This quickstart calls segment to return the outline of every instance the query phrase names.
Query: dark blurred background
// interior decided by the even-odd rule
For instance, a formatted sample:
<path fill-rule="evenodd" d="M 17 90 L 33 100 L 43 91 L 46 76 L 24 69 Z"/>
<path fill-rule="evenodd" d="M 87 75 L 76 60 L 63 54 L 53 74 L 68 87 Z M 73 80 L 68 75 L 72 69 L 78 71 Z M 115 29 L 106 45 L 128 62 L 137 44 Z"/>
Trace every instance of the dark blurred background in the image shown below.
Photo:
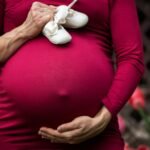
<path fill-rule="evenodd" d="M 144 46 L 145 58 L 146 68 L 146 72 L 143 78 L 141 84 L 140 82 L 141 86 L 143 86 L 149 88 L 150 86 L 150 0 L 136 0 L 137 4 L 139 19 L 141 27 L 141 29 L 143 37 Z"/>
<path fill-rule="evenodd" d="M 146 131 L 145 121 L 138 111 L 136 110 L 128 104 L 123 108 L 123 109 L 120 114 L 121 118 L 121 127 L 123 137 L 128 145 L 133 148 L 135 149 L 139 149 L 140 145 L 145 145 L 145 149 L 143 148 L 142 150 L 150 150 L 150 131 L 149 133 L 147 129 Z M 145 63 L 146 67 L 145 69 L 145 73 L 141 81 L 138 86 L 140 88 L 144 95 L 145 106 L 144 106 L 143 110 L 149 120 L 149 129 L 150 127 L 150 0 L 136 0 L 138 13 L 141 29 L 143 39 L 143 43 L 145 56 Z M 126 150 L 128 149 L 130 148 L 126 148 Z"/>

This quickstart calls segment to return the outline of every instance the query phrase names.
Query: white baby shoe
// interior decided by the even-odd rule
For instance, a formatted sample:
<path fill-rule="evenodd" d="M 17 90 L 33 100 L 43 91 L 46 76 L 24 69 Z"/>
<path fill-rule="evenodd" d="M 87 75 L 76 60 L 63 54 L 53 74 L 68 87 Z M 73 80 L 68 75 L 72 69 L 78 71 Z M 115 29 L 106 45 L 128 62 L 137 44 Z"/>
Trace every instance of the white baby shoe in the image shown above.
<path fill-rule="evenodd" d="M 64 24 L 63 25 L 68 28 L 80 28 L 84 26 L 88 23 L 88 19 L 89 20 L 87 15 L 83 13 L 76 11 L 72 9 L 70 9 L 67 17 L 66 18 L 66 23 Z"/>
<path fill-rule="evenodd" d="M 44 27 L 42 32 L 49 40 L 50 41 L 54 44 L 64 44 L 70 42 L 72 38 L 70 34 L 65 30 L 63 26 L 70 28 L 78 28 L 82 27 L 86 25 L 88 21 L 88 16 L 86 14 L 76 11 L 70 8 L 78 1 L 76 0 L 72 0 L 74 1 L 67 6 L 65 5 L 58 6 L 56 10 L 56 12 L 54 16 L 54 20 L 48 22 Z"/>
<path fill-rule="evenodd" d="M 43 33 L 48 39 L 48 40 L 54 44 L 64 44 L 70 42 L 72 38 L 70 34 L 65 30 L 63 26 L 59 25 L 53 21 L 49 21 L 44 27 L 42 33 L 43 31 Z"/>
<path fill-rule="evenodd" d="M 59 6 L 58 6 L 56 10 L 56 13 L 54 17 L 55 22 L 64 26 L 64 27 L 71 28 L 80 28 L 84 26 L 88 23 L 88 19 L 89 20 L 87 15 L 83 13 L 76 11 L 72 9 L 70 9 L 70 4 L 69 6 L 63 5 Z"/>

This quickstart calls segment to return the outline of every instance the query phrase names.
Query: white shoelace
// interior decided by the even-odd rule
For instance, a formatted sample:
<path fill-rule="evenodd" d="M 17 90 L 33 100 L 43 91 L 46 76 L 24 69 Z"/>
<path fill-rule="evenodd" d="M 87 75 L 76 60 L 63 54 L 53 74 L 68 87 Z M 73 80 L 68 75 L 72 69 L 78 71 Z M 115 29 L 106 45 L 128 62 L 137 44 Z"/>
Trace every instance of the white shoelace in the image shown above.
<path fill-rule="evenodd" d="M 68 6 L 64 5 L 63 5 L 59 7 L 58 8 L 58 9 L 55 16 L 54 17 L 54 22 L 58 24 L 64 24 L 66 21 L 66 17 L 70 14 L 69 11 L 71 8 L 78 0 L 73 0 Z"/>
<path fill-rule="evenodd" d="M 47 28 L 44 29 L 44 33 L 50 36 L 51 36 L 55 35 L 58 31 L 60 27 L 59 25 L 64 24 L 66 21 L 66 17 L 72 14 L 73 14 L 73 12 L 75 11 L 71 10 L 71 7 L 79 0 L 73 0 L 68 6 L 64 5 L 63 5 L 59 7 L 58 8 L 58 13 L 56 12 L 55 16 L 54 17 L 54 21 L 50 21 L 47 25 L 49 26 L 47 30 Z"/>
<path fill-rule="evenodd" d="M 69 10 L 78 0 L 73 0 L 68 6 Z"/>

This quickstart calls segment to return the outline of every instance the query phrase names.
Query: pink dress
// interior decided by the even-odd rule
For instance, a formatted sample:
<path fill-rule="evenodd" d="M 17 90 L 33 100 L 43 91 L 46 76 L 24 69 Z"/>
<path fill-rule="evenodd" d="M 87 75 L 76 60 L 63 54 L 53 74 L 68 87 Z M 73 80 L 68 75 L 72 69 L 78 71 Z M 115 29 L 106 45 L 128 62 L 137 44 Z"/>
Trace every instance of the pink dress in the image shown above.
<path fill-rule="evenodd" d="M 10 57 L 8 61 L 1 65 L 0 74 L 0 145 L 2 149 L 9 150 L 101 150 L 123 150 L 124 143 L 119 131 L 117 117 L 117 115 L 129 98 L 141 79 L 144 72 L 144 63 L 143 50 L 136 8 L 134 0 L 80 0 L 75 4 L 74 9 L 85 13 L 89 16 L 89 22 L 86 27 L 79 29 L 67 29 L 73 38 L 71 42 L 64 45 L 58 46 L 51 43 L 41 34 L 37 37 L 27 42 L 19 48 L 15 54 Z M 76 117 L 83 115 L 93 116 L 101 109 L 104 104 L 111 113 L 113 118 L 106 129 L 99 135 L 81 144 L 76 145 L 62 144 L 54 144 L 47 140 L 42 139 L 37 133 L 41 126 L 45 126 L 55 128 L 59 125 L 70 121 Z M 0 33 L 2 34 L 9 31 L 23 23 L 32 4 L 36 0 L 0 0 Z M 73 0 L 38 0 L 42 3 L 55 5 L 68 4 Z M 116 62 L 112 58 L 113 51 L 116 55 Z M 113 66 L 116 63 L 116 67 Z"/>

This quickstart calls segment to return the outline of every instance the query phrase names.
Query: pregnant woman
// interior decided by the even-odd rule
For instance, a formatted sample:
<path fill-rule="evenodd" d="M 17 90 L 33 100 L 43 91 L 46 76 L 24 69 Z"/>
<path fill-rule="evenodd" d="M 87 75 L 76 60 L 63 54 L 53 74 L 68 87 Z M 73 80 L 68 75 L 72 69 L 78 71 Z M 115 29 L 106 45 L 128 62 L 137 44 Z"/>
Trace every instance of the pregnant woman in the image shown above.
<path fill-rule="evenodd" d="M 88 15 L 89 21 L 87 25 L 81 29 L 67 29 L 73 38 L 70 43 L 62 45 L 55 45 L 48 41 L 46 37 L 41 34 L 43 26 L 53 17 L 55 10 L 53 6 L 68 5 L 72 0 L 40 0 L 38 3 L 33 0 L 0 0 L 0 91 L 0 143 L 1 149 L 10 150 L 123 150 L 124 143 L 118 128 L 117 114 L 125 104 L 140 81 L 144 72 L 144 60 L 143 51 L 136 8 L 134 0 L 79 0 L 72 8 Z M 115 52 L 116 62 L 112 57 Z"/>

